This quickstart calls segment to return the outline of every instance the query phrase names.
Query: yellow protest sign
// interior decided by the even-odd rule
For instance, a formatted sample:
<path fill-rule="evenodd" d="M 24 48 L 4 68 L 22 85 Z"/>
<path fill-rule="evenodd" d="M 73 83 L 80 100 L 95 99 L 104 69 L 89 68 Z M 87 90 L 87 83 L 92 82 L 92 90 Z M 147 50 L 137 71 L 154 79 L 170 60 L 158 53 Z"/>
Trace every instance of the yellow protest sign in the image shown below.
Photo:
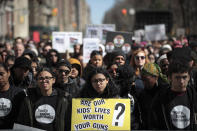
<path fill-rule="evenodd" d="M 130 100 L 128 99 L 107 99 L 97 98 L 93 99 L 83 98 L 79 98 L 77 99 L 72 99 L 72 115 L 71 130 L 130 130 Z"/>

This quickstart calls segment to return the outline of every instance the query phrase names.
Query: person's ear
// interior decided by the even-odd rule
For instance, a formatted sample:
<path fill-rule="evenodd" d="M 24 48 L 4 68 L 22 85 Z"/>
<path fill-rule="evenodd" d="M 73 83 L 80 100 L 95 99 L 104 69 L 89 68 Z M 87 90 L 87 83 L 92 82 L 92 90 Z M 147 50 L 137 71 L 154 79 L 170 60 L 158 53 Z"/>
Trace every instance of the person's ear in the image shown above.
<path fill-rule="evenodd" d="M 55 77 L 53 77 L 52 82 L 54 84 L 56 80 Z"/>

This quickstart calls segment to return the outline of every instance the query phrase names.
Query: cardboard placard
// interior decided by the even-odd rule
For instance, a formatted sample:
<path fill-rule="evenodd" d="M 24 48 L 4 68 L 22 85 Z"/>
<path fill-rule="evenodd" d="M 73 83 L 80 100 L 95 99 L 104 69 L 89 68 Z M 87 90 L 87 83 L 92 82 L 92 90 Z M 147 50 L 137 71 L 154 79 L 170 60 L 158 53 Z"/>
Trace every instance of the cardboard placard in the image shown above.
<path fill-rule="evenodd" d="M 67 49 L 69 52 L 73 52 L 73 46 L 76 44 L 82 44 L 82 32 L 53 32 L 52 34 L 52 38 L 53 48 L 57 50 L 57 51 L 61 53 L 65 53 Z"/>
<path fill-rule="evenodd" d="M 83 63 L 88 63 L 89 59 L 90 59 L 90 55 L 93 50 L 99 50 L 99 46 L 100 40 L 97 38 L 84 38 L 83 41 Z"/>
<path fill-rule="evenodd" d="M 86 31 L 86 37 L 89 38 L 99 38 L 103 44 L 106 42 L 106 36 L 108 31 L 115 31 L 115 25 L 113 24 L 103 24 L 99 25 L 89 24 L 88 26 L 87 24 Z"/>
<path fill-rule="evenodd" d="M 72 99 L 72 117 L 71 130 L 130 130 L 130 100 L 128 99 L 107 99 L 97 98 L 93 99 L 83 98 L 79 98 L 77 99 Z"/>

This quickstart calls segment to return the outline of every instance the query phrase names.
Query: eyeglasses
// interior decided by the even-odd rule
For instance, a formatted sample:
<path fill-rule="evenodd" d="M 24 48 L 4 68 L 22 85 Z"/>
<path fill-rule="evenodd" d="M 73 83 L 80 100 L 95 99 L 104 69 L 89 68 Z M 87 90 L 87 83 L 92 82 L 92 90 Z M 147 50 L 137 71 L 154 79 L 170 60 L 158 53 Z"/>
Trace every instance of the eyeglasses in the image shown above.
<path fill-rule="evenodd" d="M 55 77 L 51 77 L 47 76 L 45 77 L 39 77 L 38 80 L 42 81 L 47 80 L 48 81 L 52 79 L 53 78 Z"/>
<path fill-rule="evenodd" d="M 59 73 L 63 73 L 64 72 L 67 76 L 70 72 L 70 70 L 65 70 L 59 69 Z"/>
<path fill-rule="evenodd" d="M 57 57 L 57 54 L 52 55 L 51 53 L 50 56 L 52 57 L 54 57 L 52 56 Z"/>
<path fill-rule="evenodd" d="M 104 79 L 100 78 L 98 79 L 92 80 L 93 83 L 101 83 L 105 81 L 107 79 L 103 78 Z"/>
<path fill-rule="evenodd" d="M 135 56 L 135 59 L 138 60 L 140 59 L 143 60 L 147 57 L 144 56 Z"/>

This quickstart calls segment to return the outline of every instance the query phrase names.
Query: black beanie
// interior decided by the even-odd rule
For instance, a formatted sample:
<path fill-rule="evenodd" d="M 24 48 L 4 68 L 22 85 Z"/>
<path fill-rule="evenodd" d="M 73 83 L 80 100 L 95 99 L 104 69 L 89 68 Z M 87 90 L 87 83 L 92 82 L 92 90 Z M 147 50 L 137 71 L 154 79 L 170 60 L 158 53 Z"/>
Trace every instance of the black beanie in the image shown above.
<path fill-rule="evenodd" d="M 16 59 L 14 64 L 12 68 L 17 68 L 18 67 L 22 68 L 26 68 L 30 70 L 31 70 L 31 60 L 28 59 L 28 58 L 21 56 L 23 57 L 20 57 Z"/>
<path fill-rule="evenodd" d="M 115 58 L 118 56 L 123 56 L 126 60 L 126 56 L 123 51 L 119 50 L 117 50 L 111 53 L 114 54 L 112 56 L 114 61 L 114 57 Z"/>

